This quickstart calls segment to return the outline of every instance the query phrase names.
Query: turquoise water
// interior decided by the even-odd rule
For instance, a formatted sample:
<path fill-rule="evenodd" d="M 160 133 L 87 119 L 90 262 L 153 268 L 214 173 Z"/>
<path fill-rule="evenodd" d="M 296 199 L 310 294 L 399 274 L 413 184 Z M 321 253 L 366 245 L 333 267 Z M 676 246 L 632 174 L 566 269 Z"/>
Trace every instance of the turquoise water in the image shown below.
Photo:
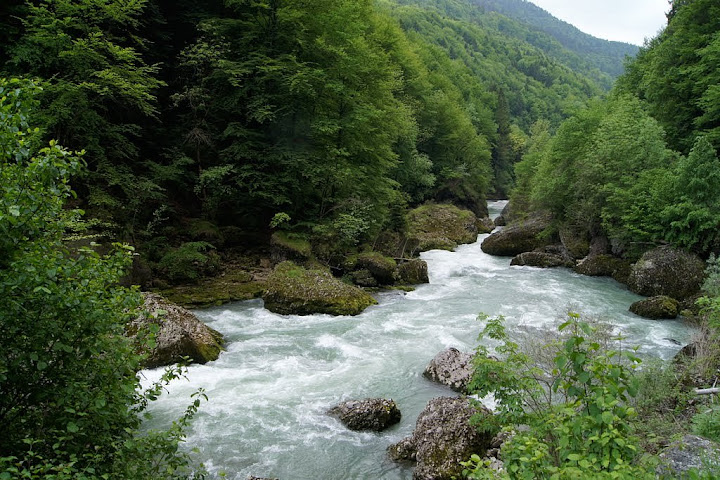
<path fill-rule="evenodd" d="M 640 318 L 626 311 L 631 303 L 641 298 L 613 280 L 580 276 L 567 269 L 541 269 L 509 266 L 510 258 L 488 256 L 479 249 L 484 235 L 475 244 L 460 246 L 455 252 L 429 251 L 421 256 L 429 264 L 430 282 L 410 293 L 388 292 L 377 294 L 378 304 L 357 317 L 307 316 L 281 316 L 265 310 L 260 299 L 197 311 L 198 317 L 227 337 L 227 349 L 216 362 L 190 367 L 187 381 L 174 382 L 165 396 L 152 407 L 152 425 L 161 426 L 182 413 L 192 392 L 202 386 L 209 397 L 189 431 L 188 447 L 197 448 L 212 476 L 224 471 L 229 479 L 244 480 L 250 475 L 274 477 L 284 480 L 363 479 L 412 479 L 412 469 L 389 461 L 385 454 L 386 447 L 411 433 L 417 416 L 430 398 L 454 393 L 423 378 L 422 371 L 436 353 L 451 346 L 468 352 L 475 348 L 483 323 L 477 320 L 478 313 L 505 315 L 511 336 L 529 332 L 532 337 L 553 329 L 568 309 L 580 311 L 613 324 L 615 331 L 627 337 L 626 343 L 641 346 L 640 352 L 668 359 L 680 348 L 674 341 L 686 342 L 691 332 L 681 321 L 653 321 Z M 351 432 L 324 412 L 341 401 L 369 397 L 394 398 L 404 415 L 400 424 L 381 434 Z M 505 203 L 491 202 L 491 214 L 497 215 Z M 160 376 L 160 370 L 144 372 L 149 381 Z"/>

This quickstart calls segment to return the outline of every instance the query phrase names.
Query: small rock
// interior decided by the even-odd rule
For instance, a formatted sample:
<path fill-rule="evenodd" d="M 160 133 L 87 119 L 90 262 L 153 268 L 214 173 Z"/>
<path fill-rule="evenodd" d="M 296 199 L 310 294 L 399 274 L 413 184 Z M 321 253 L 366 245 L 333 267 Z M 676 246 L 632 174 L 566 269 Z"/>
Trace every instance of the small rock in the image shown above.
<path fill-rule="evenodd" d="M 673 319 L 678 316 L 679 302 L 671 297 L 665 296 L 656 296 L 644 300 L 638 301 L 632 304 L 629 310 L 633 313 L 642 317 L 652 319 Z"/>
<path fill-rule="evenodd" d="M 483 234 L 489 233 L 493 231 L 496 225 L 494 221 L 488 217 L 485 217 L 478 220 L 477 224 L 478 228 L 478 233 Z"/>
<path fill-rule="evenodd" d="M 447 386 L 456 391 L 463 393 L 467 393 L 467 387 L 472 377 L 473 371 L 473 355 L 467 353 L 463 353 L 454 348 L 450 348 L 437 354 L 425 369 L 424 376 L 429 379 Z"/>
<path fill-rule="evenodd" d="M 349 401 L 341 404 L 329 410 L 328 414 L 338 417 L 342 423 L 346 425 L 350 430 L 359 431 L 382 431 L 399 422 L 401 418 L 401 413 L 394 401 L 380 398 L 369 398 L 369 399 Z"/>

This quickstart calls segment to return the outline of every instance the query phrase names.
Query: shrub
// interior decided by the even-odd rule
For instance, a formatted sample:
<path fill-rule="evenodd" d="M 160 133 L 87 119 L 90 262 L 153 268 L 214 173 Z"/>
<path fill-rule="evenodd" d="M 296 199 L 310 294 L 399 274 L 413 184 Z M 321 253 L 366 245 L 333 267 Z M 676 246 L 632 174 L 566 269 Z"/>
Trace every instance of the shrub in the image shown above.
<path fill-rule="evenodd" d="M 165 254 L 159 263 L 159 267 L 169 280 L 175 283 L 195 283 L 203 277 L 210 276 L 218 272 L 220 266 L 219 257 L 215 251 L 214 246 L 206 242 L 187 242 Z"/>

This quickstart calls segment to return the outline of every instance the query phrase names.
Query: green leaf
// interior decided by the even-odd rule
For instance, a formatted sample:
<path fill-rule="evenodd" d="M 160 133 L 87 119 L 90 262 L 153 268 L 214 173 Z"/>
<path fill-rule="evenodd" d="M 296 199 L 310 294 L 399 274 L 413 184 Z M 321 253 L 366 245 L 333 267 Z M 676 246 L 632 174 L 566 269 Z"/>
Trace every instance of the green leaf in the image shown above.
<path fill-rule="evenodd" d="M 602 419 L 603 423 L 607 424 L 611 424 L 614 420 L 614 416 L 612 412 L 606 411 L 602 413 Z"/>
<path fill-rule="evenodd" d="M 76 433 L 79 431 L 79 427 L 73 422 L 69 422 L 67 425 L 67 431 L 71 433 Z"/>

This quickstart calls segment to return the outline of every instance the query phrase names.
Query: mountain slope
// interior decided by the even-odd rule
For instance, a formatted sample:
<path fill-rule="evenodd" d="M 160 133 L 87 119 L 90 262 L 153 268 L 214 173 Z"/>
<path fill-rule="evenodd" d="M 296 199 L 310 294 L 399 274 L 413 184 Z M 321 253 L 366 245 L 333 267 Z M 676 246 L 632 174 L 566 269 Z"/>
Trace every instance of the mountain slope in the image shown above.
<path fill-rule="evenodd" d="M 529 26 L 535 30 L 550 35 L 566 48 L 589 59 L 597 68 L 613 77 L 617 77 L 623 72 L 625 56 L 633 57 L 638 53 L 639 47 L 628 43 L 600 39 L 581 31 L 574 26 L 558 19 L 545 10 L 526 0 L 472 0 L 473 3 L 488 11 L 497 12 Z M 533 41 L 529 37 L 527 41 Z"/>

